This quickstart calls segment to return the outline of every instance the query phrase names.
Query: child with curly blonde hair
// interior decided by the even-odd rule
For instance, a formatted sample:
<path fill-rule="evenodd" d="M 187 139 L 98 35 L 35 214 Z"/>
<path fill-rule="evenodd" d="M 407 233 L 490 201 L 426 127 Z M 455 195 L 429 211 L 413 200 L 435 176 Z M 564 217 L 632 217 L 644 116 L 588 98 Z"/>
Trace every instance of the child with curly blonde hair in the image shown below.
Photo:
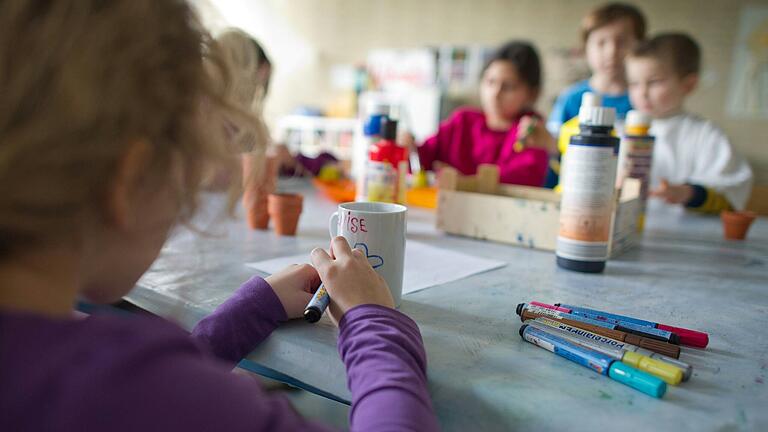
<path fill-rule="evenodd" d="M 228 77 L 216 45 L 206 38 L 188 4 L 180 0 L 18 0 L 0 3 L 0 320 L 0 423 L 4 430 L 222 430 L 307 431 L 328 429 L 299 417 L 284 397 L 265 393 L 255 381 L 230 373 L 231 368 L 285 320 L 299 317 L 321 279 L 333 299 L 329 311 L 339 324 L 338 349 L 347 369 L 352 397 L 351 428 L 357 430 L 438 430 L 426 387 L 426 357 L 419 330 L 413 321 L 395 309 L 385 282 L 343 238 L 333 239 L 330 254 L 320 248 L 312 252 L 313 266 L 293 266 L 266 279 L 253 277 L 234 292 L 233 296 L 197 325 L 191 335 L 160 318 L 99 315 L 74 320 L 71 309 L 79 297 L 98 303 L 112 303 L 126 294 L 155 259 L 175 222 L 189 220 L 198 206 L 197 192 L 210 163 L 226 158 L 233 136 L 224 126 L 224 119 L 247 118 L 220 90 L 225 80 L 212 80 L 209 71 Z"/>

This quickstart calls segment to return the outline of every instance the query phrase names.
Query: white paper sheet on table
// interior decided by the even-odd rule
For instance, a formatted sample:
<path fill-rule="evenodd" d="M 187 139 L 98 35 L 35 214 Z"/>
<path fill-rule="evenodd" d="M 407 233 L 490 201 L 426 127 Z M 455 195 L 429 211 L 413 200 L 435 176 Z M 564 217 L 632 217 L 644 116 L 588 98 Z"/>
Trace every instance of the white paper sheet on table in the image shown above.
<path fill-rule="evenodd" d="M 505 263 L 500 261 L 474 257 L 463 253 L 443 249 L 413 241 L 408 241 L 406 245 L 403 295 L 427 288 L 457 280 L 479 273 L 503 267 Z M 277 258 L 258 262 L 246 263 L 246 266 L 271 274 L 276 272 L 292 264 L 301 264 L 309 262 L 309 250 L 307 253 Z"/>

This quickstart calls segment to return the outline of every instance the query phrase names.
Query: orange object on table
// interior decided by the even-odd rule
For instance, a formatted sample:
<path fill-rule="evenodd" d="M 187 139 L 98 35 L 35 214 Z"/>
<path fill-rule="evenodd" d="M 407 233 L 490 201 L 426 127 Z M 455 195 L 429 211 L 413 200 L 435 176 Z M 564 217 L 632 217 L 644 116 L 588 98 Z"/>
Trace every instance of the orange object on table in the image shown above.
<path fill-rule="evenodd" d="M 312 180 L 313 185 L 325 196 L 329 199 L 338 203 L 355 201 L 355 195 L 356 191 L 355 184 L 352 180 L 344 179 L 329 181 L 320 180 L 314 177 Z"/>
<path fill-rule="evenodd" d="M 432 209 L 437 209 L 437 187 L 421 187 L 419 188 L 412 188 L 406 191 L 406 201 L 408 205 Z"/>

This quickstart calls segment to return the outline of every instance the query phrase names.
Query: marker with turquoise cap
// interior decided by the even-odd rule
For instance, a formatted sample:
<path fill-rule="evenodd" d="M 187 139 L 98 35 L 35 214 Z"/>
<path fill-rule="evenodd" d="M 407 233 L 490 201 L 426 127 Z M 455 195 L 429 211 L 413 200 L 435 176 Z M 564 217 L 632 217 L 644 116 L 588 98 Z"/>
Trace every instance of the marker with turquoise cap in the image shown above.
<path fill-rule="evenodd" d="M 596 351 L 602 353 L 644 372 L 646 372 L 659 378 L 671 385 L 677 385 L 682 381 L 683 373 L 681 369 L 655 359 L 619 348 L 612 348 L 584 337 L 577 335 L 547 324 L 543 322 L 534 320 L 529 320 L 524 323 L 541 330 L 560 337 L 570 342 Z"/>
<path fill-rule="evenodd" d="M 557 321 L 543 317 L 539 317 L 533 321 L 561 330 L 581 339 L 599 345 L 603 346 L 608 349 L 621 350 L 638 354 L 656 360 L 663 362 L 681 370 L 683 374 L 682 381 L 688 381 L 692 375 L 693 369 L 691 365 L 681 361 L 629 343 L 612 339 L 592 332 Z"/>
<path fill-rule="evenodd" d="M 658 378 L 627 365 L 609 356 L 591 349 L 574 344 L 562 338 L 524 323 L 520 328 L 520 334 L 523 339 L 531 343 L 602 374 L 653 397 L 660 398 L 665 394 L 667 386 L 665 382 Z"/>

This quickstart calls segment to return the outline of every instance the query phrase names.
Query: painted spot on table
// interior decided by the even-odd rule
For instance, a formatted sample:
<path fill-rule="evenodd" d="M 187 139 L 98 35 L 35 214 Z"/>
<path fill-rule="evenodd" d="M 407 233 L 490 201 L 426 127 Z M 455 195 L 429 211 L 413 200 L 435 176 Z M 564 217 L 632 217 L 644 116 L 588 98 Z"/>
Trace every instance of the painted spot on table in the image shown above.
<path fill-rule="evenodd" d="M 756 383 L 760 384 L 764 384 L 764 380 L 763 377 L 756 377 L 755 380 Z"/>
<path fill-rule="evenodd" d="M 613 397 L 609 394 L 601 390 L 599 390 L 601 400 L 602 399 L 607 400 L 611 400 L 612 398 Z"/>

